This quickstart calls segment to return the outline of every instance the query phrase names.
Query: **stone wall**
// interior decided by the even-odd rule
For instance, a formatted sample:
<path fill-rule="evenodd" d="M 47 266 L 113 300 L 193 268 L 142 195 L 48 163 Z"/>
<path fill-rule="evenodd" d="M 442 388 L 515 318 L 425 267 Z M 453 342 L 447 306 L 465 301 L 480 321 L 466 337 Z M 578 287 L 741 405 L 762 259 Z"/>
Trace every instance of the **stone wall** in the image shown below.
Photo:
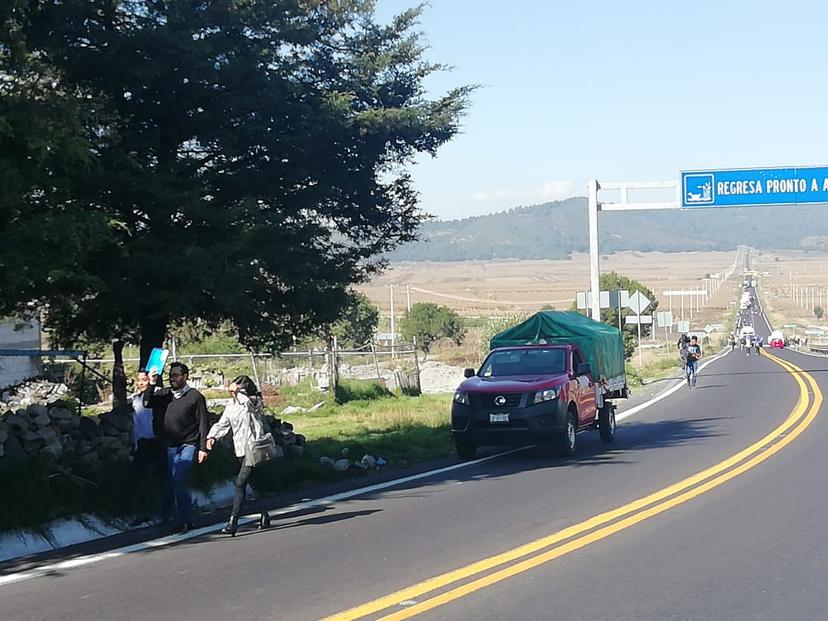
<path fill-rule="evenodd" d="M 1 320 L 0 325 L 0 349 L 32 349 L 41 350 L 40 325 L 35 319 L 25 325 L 20 330 L 21 323 L 13 320 Z M 11 386 L 39 374 L 41 361 L 39 357 L 0 356 L 0 388 Z"/>
<path fill-rule="evenodd" d="M 91 466 L 113 461 L 129 460 L 132 441 L 133 414 L 108 412 L 95 416 L 79 416 L 72 400 L 68 398 L 68 387 L 43 380 L 34 380 L 0 393 L 0 466 L 9 461 L 39 455 L 58 461 L 71 461 L 77 459 Z M 266 416 L 264 422 L 279 447 L 278 454 L 302 455 L 305 437 L 294 433 L 292 425 L 272 416 Z M 211 414 L 212 423 L 219 419 L 218 414 Z M 228 434 L 225 442 L 232 444 Z"/>

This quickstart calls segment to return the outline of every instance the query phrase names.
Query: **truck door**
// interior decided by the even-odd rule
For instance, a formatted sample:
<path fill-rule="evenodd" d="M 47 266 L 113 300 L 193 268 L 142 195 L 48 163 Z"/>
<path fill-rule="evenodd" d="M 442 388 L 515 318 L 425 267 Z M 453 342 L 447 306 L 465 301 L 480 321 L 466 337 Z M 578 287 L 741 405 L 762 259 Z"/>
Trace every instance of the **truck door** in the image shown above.
<path fill-rule="evenodd" d="M 575 378 L 576 390 L 575 398 L 579 414 L 579 426 L 590 424 L 594 421 L 595 417 L 596 402 L 595 397 L 595 386 L 591 375 L 585 375 Z M 581 353 L 578 349 L 572 348 L 572 368 L 576 373 L 579 364 L 585 361 Z"/>

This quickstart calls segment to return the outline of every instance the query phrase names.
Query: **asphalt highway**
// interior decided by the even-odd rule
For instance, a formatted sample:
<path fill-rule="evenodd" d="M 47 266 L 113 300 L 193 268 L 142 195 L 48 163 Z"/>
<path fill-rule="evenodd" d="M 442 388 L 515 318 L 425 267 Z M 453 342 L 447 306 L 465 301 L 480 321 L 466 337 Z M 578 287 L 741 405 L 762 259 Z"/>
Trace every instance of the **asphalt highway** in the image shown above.
<path fill-rule="evenodd" d="M 821 393 L 828 388 L 828 361 L 782 350 L 748 356 L 737 349 L 701 370 L 696 389 L 685 387 L 620 423 L 614 444 L 603 445 L 595 431 L 579 435 L 576 457 L 561 460 L 540 447 L 337 503 L 333 507 L 281 516 L 268 531 L 244 530 L 234 539 L 215 534 L 0 586 L 0 619 L 274 620 L 414 618 L 427 619 L 826 619 L 825 566 L 828 556 L 828 492 L 826 488 L 828 424 L 821 412 Z M 759 308 L 742 316 L 767 338 L 768 328 Z"/>

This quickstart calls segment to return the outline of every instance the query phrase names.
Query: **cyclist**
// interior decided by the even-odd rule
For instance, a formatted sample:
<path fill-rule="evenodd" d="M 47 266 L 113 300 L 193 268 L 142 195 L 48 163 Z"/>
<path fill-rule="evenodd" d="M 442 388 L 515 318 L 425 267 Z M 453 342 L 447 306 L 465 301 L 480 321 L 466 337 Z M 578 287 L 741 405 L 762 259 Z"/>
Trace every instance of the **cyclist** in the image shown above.
<path fill-rule="evenodd" d="M 688 387 L 696 387 L 697 370 L 698 362 L 702 355 L 702 350 L 698 342 L 698 336 L 693 336 L 687 348 L 686 369 L 686 378 Z"/>

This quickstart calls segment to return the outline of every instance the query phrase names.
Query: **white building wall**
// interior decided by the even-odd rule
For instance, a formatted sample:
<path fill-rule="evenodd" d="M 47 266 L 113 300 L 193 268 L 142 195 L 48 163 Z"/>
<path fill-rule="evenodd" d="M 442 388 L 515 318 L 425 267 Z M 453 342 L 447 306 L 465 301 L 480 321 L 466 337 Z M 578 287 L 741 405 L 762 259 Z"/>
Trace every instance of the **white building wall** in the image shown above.
<path fill-rule="evenodd" d="M 33 320 L 19 329 L 15 329 L 21 322 L 6 319 L 0 321 L 0 349 L 24 350 L 41 350 L 41 332 L 39 322 Z M 41 357 L 0 356 L 0 389 L 19 383 L 40 373 Z"/>

